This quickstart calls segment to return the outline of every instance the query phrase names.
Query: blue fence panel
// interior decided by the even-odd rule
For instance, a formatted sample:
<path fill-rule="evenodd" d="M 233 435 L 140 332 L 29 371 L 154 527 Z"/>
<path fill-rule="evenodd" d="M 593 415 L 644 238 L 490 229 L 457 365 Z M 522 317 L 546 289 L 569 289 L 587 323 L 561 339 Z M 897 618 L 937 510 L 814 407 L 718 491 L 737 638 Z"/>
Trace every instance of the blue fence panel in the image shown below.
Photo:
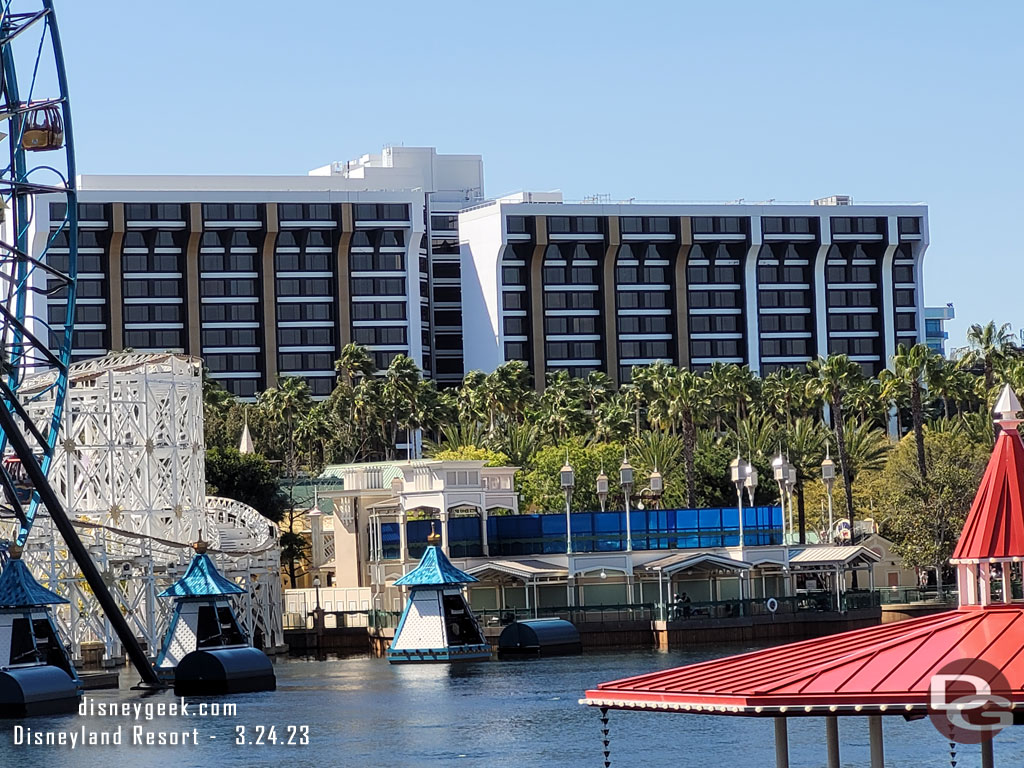
<path fill-rule="evenodd" d="M 699 509 L 630 510 L 630 523 L 634 550 L 664 550 L 737 546 L 739 542 L 739 515 L 736 507 Z M 565 514 L 530 514 L 526 515 L 494 516 L 488 518 L 488 537 L 491 556 L 498 556 L 565 553 Z M 625 512 L 615 510 L 604 512 L 585 511 L 572 513 L 573 552 L 612 552 L 626 550 Z M 782 539 L 782 509 L 777 507 L 744 507 L 744 542 L 746 546 L 780 544 Z"/>
<path fill-rule="evenodd" d="M 481 520 L 477 515 L 465 517 L 454 517 L 449 519 L 448 526 L 448 545 L 450 557 L 475 557 L 483 555 Z"/>
<path fill-rule="evenodd" d="M 431 533 L 432 529 L 440 534 L 440 519 L 429 519 L 427 520 L 411 520 L 406 523 L 407 543 L 410 558 L 415 559 L 420 559 L 428 546 L 427 538 Z"/>

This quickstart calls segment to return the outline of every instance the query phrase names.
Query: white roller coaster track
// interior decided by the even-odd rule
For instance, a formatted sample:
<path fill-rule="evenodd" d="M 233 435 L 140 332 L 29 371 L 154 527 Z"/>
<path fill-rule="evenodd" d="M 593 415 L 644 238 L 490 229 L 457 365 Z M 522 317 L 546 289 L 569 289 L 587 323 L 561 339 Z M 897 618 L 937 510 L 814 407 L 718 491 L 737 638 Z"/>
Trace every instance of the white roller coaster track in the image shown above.
<path fill-rule="evenodd" d="M 169 618 L 171 603 L 155 596 L 183 574 L 192 553 L 190 545 L 201 537 L 210 543 L 211 553 L 223 574 L 247 590 L 235 600 L 238 616 L 256 642 L 270 652 L 283 646 L 280 558 L 277 527 L 246 504 L 205 494 L 201 363 L 196 359 L 180 355 L 123 353 L 72 365 L 63 426 L 49 477 L 135 633 L 152 649 L 158 648 Z M 42 582 L 69 598 L 70 604 L 58 617 L 70 640 L 74 656 L 80 659 L 83 643 L 100 641 L 109 660 L 122 656 L 119 643 L 47 516 L 39 515 L 24 554 Z M 30 410 L 45 414 L 48 373 L 25 382 L 22 391 Z"/>

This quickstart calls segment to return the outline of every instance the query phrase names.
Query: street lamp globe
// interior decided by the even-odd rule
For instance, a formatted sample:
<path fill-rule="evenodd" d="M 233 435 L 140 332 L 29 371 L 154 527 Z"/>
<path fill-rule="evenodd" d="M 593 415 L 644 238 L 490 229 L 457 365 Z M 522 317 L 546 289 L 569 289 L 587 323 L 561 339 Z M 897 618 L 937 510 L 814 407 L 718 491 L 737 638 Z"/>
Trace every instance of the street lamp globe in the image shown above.
<path fill-rule="evenodd" d="M 633 486 L 634 480 L 634 470 L 628 461 L 628 458 L 624 457 L 622 464 L 620 467 L 620 483 L 628 495 L 629 489 Z"/>
<path fill-rule="evenodd" d="M 656 497 L 660 497 L 662 495 L 664 486 L 663 481 L 663 477 L 656 467 L 651 474 L 649 480 L 649 485 L 651 493 Z"/>
<path fill-rule="evenodd" d="M 831 489 L 835 481 L 835 463 L 827 454 L 821 465 L 822 480 L 828 489 Z"/>
<path fill-rule="evenodd" d="M 569 492 L 575 487 L 575 480 L 574 469 L 567 463 L 560 469 L 560 481 L 563 491 Z"/>
<path fill-rule="evenodd" d="M 606 501 L 609 494 L 609 478 L 602 470 L 596 480 L 596 490 L 602 512 L 605 511 Z"/>
<path fill-rule="evenodd" d="M 784 482 L 787 474 L 787 463 L 780 451 L 780 454 L 774 458 L 772 462 L 773 476 L 776 482 Z"/>
<path fill-rule="evenodd" d="M 747 475 L 744 483 L 751 506 L 753 506 L 755 492 L 758 485 L 758 473 L 756 469 L 752 464 L 747 464 Z"/>
<path fill-rule="evenodd" d="M 730 462 L 730 476 L 732 481 L 736 487 L 739 493 L 746 482 L 747 465 L 738 454 L 737 457 Z"/>

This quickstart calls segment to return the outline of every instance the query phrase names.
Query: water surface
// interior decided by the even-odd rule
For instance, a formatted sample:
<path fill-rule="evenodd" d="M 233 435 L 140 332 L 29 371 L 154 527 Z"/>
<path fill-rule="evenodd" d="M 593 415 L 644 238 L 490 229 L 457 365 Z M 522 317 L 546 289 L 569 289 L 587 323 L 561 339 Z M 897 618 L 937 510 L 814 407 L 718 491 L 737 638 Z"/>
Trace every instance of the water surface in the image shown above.
<path fill-rule="evenodd" d="M 198 745 L 172 746 L 14 746 L 11 721 L 0 721 L 0 765 L 67 766 L 74 768 L 151 768 L 171 766 L 267 766 L 281 764 L 293 768 L 336 766 L 453 766 L 469 768 L 542 768 L 603 765 L 599 712 L 577 703 L 583 691 L 599 682 L 688 663 L 745 649 L 719 647 L 712 651 L 591 653 L 583 656 L 511 662 L 492 662 L 457 668 L 444 665 L 390 666 L 386 661 L 362 657 L 321 661 L 294 659 L 277 661 L 278 691 L 207 699 L 191 699 L 192 715 L 144 720 L 71 716 L 32 719 L 24 722 L 38 733 L 82 728 L 108 731 L 123 724 L 125 742 L 130 741 L 132 725 L 155 733 L 198 730 Z M 772 721 L 764 719 L 633 712 L 610 712 L 612 766 L 764 768 L 774 765 Z M 885 718 L 887 767 L 893 768 L 940 768 L 950 766 L 949 746 L 927 721 L 908 723 L 896 716 Z M 796 768 L 825 765 L 824 724 L 819 718 L 790 720 L 791 765 Z M 840 720 L 843 766 L 868 766 L 867 720 L 846 718 Z M 126 689 L 135 676 L 125 673 L 121 690 L 90 692 L 95 703 L 173 703 L 170 691 L 148 696 Z M 1024 728 L 1011 728 L 996 739 L 996 766 L 1024 766 Z M 196 717 L 194 707 L 202 702 L 237 703 L 238 717 Z M 956 768 L 974 768 L 980 764 L 977 746 L 961 748 Z M 258 726 L 275 726 L 277 743 L 254 744 Z M 288 737 L 301 741 L 301 726 L 308 726 L 309 744 L 287 745 Z M 242 744 L 235 744 L 239 725 L 246 727 Z"/>

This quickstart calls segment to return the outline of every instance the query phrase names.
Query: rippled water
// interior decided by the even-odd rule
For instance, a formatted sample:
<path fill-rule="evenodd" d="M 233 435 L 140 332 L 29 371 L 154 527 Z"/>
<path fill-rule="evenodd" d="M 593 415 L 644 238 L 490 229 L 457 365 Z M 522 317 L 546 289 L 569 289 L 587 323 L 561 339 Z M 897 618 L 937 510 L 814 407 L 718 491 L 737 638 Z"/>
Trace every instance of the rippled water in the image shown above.
<path fill-rule="evenodd" d="M 515 662 L 492 662 L 454 669 L 444 665 L 392 666 L 380 659 L 284 660 L 276 664 L 279 688 L 276 692 L 193 701 L 238 703 L 237 718 L 163 717 L 151 721 L 73 716 L 32 719 L 23 723 L 38 731 L 87 728 L 107 731 L 123 724 L 127 743 L 133 725 L 164 732 L 198 729 L 198 746 L 86 746 L 79 748 L 13 745 L 13 722 L 0 721 L 0 765 L 63 765 L 75 767 L 234 766 L 463 766 L 467 768 L 581 766 L 602 766 L 599 714 L 577 703 L 583 690 L 599 682 L 712 657 L 713 653 L 622 652 Z M 677 714 L 612 712 L 610 716 L 612 766 L 765 768 L 774 764 L 771 720 Z M 887 767 L 896 768 L 938 768 L 951 765 L 947 744 L 927 721 L 907 723 L 896 716 L 885 718 Z M 797 719 L 790 721 L 791 765 L 796 768 L 825 765 L 824 726 L 820 719 Z M 867 720 L 850 717 L 840 722 L 844 766 L 868 766 Z M 1024 766 L 1024 728 L 1012 728 L 996 738 L 996 766 Z M 168 691 L 148 697 L 126 689 L 90 693 L 95 703 L 169 703 L 175 699 Z M 236 744 L 236 727 L 246 726 L 245 741 L 254 740 L 257 726 L 275 726 L 278 744 Z M 309 745 L 286 745 L 289 725 L 309 727 Z M 958 755 L 958 768 L 980 766 L 978 747 L 968 747 Z M 738 652 L 740 648 L 722 649 L 716 653 Z"/>

